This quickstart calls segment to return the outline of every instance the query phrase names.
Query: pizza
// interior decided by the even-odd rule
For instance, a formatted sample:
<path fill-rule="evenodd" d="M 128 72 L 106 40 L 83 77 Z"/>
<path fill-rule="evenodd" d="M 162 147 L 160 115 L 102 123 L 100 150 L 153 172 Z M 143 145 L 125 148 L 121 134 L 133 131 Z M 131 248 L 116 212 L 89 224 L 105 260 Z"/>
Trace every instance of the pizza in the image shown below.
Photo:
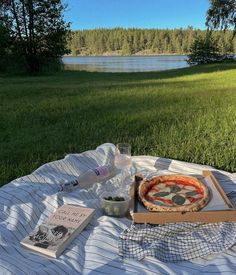
<path fill-rule="evenodd" d="M 200 181 L 196 178 L 188 176 L 180 175 L 166 175 L 162 176 L 156 176 L 149 180 L 145 180 L 140 183 L 138 193 L 139 191 L 139 198 L 147 209 L 150 211 L 179 211 L 183 212 L 192 211 L 197 211 L 203 208 L 210 200 L 210 192 L 208 188 Z"/>

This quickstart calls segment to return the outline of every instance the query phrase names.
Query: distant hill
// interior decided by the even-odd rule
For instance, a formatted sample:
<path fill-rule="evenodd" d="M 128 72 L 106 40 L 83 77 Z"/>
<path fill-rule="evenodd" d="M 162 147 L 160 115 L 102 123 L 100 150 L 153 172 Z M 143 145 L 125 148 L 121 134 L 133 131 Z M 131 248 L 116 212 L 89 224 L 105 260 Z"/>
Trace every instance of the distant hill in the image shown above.
<path fill-rule="evenodd" d="M 80 55 L 84 56 L 93 55 L 102 55 L 106 56 L 113 55 L 150 55 L 173 54 L 188 54 L 190 47 L 193 42 L 196 35 L 204 35 L 205 31 L 189 27 L 185 29 L 138 29 L 134 28 L 126 29 L 121 28 L 84 30 L 72 31 L 71 35 L 71 39 L 68 43 L 68 47 L 71 51 L 71 55 L 75 56 Z M 221 53 L 229 52 L 236 53 L 236 39 L 232 40 L 232 31 L 226 31 L 225 33 L 215 30 L 214 35 L 218 42 Z"/>

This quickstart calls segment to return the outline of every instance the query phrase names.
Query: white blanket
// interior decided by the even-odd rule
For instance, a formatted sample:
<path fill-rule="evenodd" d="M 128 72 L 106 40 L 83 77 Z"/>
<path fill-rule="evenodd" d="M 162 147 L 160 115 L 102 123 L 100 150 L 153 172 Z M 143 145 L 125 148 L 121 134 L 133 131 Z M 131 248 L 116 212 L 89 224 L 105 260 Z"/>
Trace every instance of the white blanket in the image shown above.
<path fill-rule="evenodd" d="M 111 144 L 103 144 L 95 150 L 85 152 L 81 154 L 69 154 L 65 159 L 49 163 L 44 165 L 29 175 L 15 180 L 0 189 L 0 274 L 51 274 L 173 274 L 235 274 L 236 266 L 236 246 L 229 249 L 224 253 L 213 255 L 195 260 L 178 263 L 164 263 L 153 258 L 147 258 L 141 261 L 123 261 L 118 255 L 118 239 L 123 230 L 131 226 L 132 221 L 125 218 L 120 219 L 104 216 L 100 210 L 99 195 L 106 188 L 114 189 L 119 187 L 119 182 L 109 181 L 105 183 L 95 184 L 88 190 L 78 190 L 67 194 L 58 192 L 59 185 L 63 182 L 75 179 L 79 174 L 90 168 L 113 162 L 115 147 Z M 96 208 L 96 217 L 68 247 L 58 259 L 53 259 L 30 251 L 20 246 L 20 241 L 63 203 L 67 203 Z M 236 190 L 236 175 L 216 170 L 210 167 L 173 160 L 147 156 L 133 157 L 133 171 L 136 172 L 145 168 L 151 171 L 162 170 L 167 170 L 171 172 L 200 174 L 203 169 L 210 169 L 214 170 L 214 174 L 220 182 L 226 193 Z"/>

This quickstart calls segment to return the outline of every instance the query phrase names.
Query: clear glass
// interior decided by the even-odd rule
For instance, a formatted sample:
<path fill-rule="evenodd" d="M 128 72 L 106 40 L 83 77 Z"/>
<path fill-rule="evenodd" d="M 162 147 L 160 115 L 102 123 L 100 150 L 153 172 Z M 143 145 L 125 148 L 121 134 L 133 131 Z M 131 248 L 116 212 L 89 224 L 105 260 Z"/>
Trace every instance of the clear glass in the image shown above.
<path fill-rule="evenodd" d="M 116 146 L 115 164 L 115 166 L 119 169 L 123 169 L 128 168 L 130 167 L 132 163 L 131 158 L 131 145 L 127 143 L 118 143 Z"/>

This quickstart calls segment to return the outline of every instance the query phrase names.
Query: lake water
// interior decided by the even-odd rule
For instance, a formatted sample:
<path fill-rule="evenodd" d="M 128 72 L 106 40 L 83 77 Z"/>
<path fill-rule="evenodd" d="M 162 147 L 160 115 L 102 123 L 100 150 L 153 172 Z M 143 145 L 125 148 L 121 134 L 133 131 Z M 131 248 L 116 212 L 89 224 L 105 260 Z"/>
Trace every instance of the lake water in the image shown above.
<path fill-rule="evenodd" d="M 179 55 L 164 55 L 162 56 L 90 56 L 68 57 L 63 57 L 62 60 L 65 65 L 65 69 L 76 70 L 81 70 L 93 72 L 134 72 L 155 71 L 159 71 L 180 68 L 186 67 L 190 66 L 186 63 L 187 56 Z"/>

